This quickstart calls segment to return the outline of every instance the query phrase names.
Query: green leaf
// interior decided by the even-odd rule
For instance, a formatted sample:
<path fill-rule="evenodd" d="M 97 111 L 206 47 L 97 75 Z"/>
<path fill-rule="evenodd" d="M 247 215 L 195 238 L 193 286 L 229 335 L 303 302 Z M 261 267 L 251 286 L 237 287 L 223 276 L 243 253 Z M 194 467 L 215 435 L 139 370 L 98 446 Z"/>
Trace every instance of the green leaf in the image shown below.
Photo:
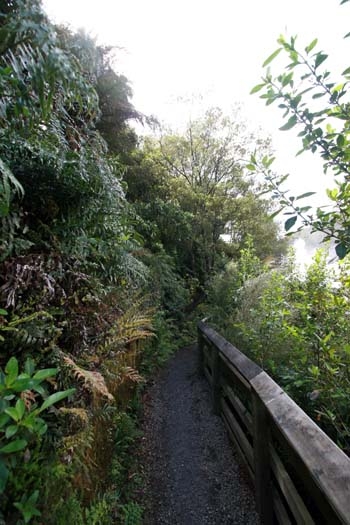
<path fill-rule="evenodd" d="M 318 39 L 316 38 L 307 46 L 306 46 L 305 50 L 308 55 L 314 48 L 317 44 L 318 43 Z"/>
<path fill-rule="evenodd" d="M 55 393 L 51 395 L 44 401 L 43 405 L 39 408 L 39 413 L 48 408 L 54 404 L 62 400 L 71 395 L 75 392 L 75 388 Z"/>
<path fill-rule="evenodd" d="M 24 449 L 27 445 L 27 441 L 23 439 L 18 439 L 0 448 L 0 452 L 5 453 L 10 453 L 17 452 Z"/>
<path fill-rule="evenodd" d="M 46 392 L 42 385 L 38 384 L 33 387 L 33 390 L 38 393 L 43 397 L 45 396 Z"/>
<path fill-rule="evenodd" d="M 269 215 L 269 219 L 272 219 L 276 217 L 283 209 L 284 208 L 281 208 L 271 214 Z"/>
<path fill-rule="evenodd" d="M 0 415 L 0 428 L 4 427 L 10 419 L 8 415 L 4 413 L 3 413 L 1 414 Z"/>
<path fill-rule="evenodd" d="M 326 95 L 326 93 L 324 92 L 320 92 L 322 93 L 317 93 L 313 95 L 312 96 L 313 99 L 317 99 L 322 97 Z"/>
<path fill-rule="evenodd" d="M 344 135 L 340 134 L 339 136 L 338 134 L 337 141 L 337 145 L 340 149 L 341 148 L 343 147 L 345 143 L 345 139 Z"/>
<path fill-rule="evenodd" d="M 15 421 L 18 422 L 20 418 L 19 413 L 18 413 L 16 408 L 14 407 L 10 407 L 6 409 L 5 408 L 5 413 L 9 416 Z"/>
<path fill-rule="evenodd" d="M 302 194 L 298 196 L 297 196 L 295 200 L 299 200 L 304 198 L 309 197 L 315 194 L 317 192 L 307 192 L 303 194 Z"/>
<path fill-rule="evenodd" d="M 25 404 L 23 400 L 21 398 L 17 400 L 15 407 L 19 417 L 19 419 L 23 419 L 22 418 L 25 412 Z"/>
<path fill-rule="evenodd" d="M 350 74 L 350 67 L 349 67 L 343 71 L 342 74 L 343 75 L 345 75 Z M 350 32 L 349 34 L 346 36 L 350 35 Z"/>
<path fill-rule="evenodd" d="M 14 382 L 18 375 L 18 362 L 16 358 L 12 357 L 8 362 L 5 368 L 5 371 L 8 376 L 6 379 L 6 385 L 9 386 Z"/>
<path fill-rule="evenodd" d="M 271 54 L 264 62 L 262 67 L 265 67 L 271 63 L 278 55 L 281 52 L 282 48 L 279 48 Z"/>
<path fill-rule="evenodd" d="M 35 363 L 33 359 L 31 358 L 27 358 L 24 369 L 27 377 L 31 377 L 34 372 L 35 368 Z M 22 374 L 21 375 L 22 377 Z"/>
<path fill-rule="evenodd" d="M 338 196 L 338 189 L 336 188 L 332 189 L 326 189 L 326 193 L 327 195 L 331 200 L 336 201 Z"/>
<path fill-rule="evenodd" d="M 53 368 L 49 369 L 45 369 L 37 371 L 33 377 L 34 380 L 37 380 L 42 381 L 57 374 L 58 369 L 57 368 Z"/>
<path fill-rule="evenodd" d="M 255 86 L 254 86 L 250 92 L 250 94 L 253 94 L 258 92 L 266 85 L 264 84 L 259 84 Z"/>
<path fill-rule="evenodd" d="M 1 198 L 3 207 L 0 213 L 0 216 L 5 216 L 8 214 L 12 192 L 16 193 L 21 196 L 25 194 L 22 186 L 12 173 L 10 169 L 6 165 L 0 157 L 0 187 L 2 186 L 2 192 Z"/>
<path fill-rule="evenodd" d="M 297 220 L 297 216 L 293 216 L 288 219 L 287 220 L 285 223 L 284 228 L 285 226 L 285 231 L 289 231 L 295 224 Z"/>
<path fill-rule="evenodd" d="M 288 130 L 292 128 L 296 125 L 297 121 L 297 119 L 296 115 L 293 115 L 293 116 L 289 118 L 288 122 L 283 126 L 280 128 L 279 129 L 283 131 Z"/>
<path fill-rule="evenodd" d="M 37 490 L 36 489 L 28 499 L 27 501 L 32 504 L 38 503 L 37 502 L 39 495 L 39 491 Z M 41 515 L 40 513 L 36 515 Z"/>
<path fill-rule="evenodd" d="M 12 390 L 16 392 L 21 392 L 25 390 L 30 390 L 34 388 L 36 386 L 37 382 L 34 380 L 30 378 L 23 377 L 18 379 L 11 385 Z"/>
<path fill-rule="evenodd" d="M 9 313 L 5 310 L 0 308 L 0 315 L 4 316 L 8 314 Z"/>
<path fill-rule="evenodd" d="M 43 435 L 47 432 L 47 428 L 48 428 L 46 423 L 42 420 L 41 419 L 40 424 L 36 429 L 39 435 Z"/>
<path fill-rule="evenodd" d="M 18 426 L 16 425 L 9 425 L 6 429 L 5 435 L 7 439 L 11 438 L 12 437 L 16 434 L 18 430 Z"/>
<path fill-rule="evenodd" d="M 262 160 L 262 163 L 265 168 L 269 168 L 274 162 L 275 161 L 275 157 L 264 156 Z"/>
<path fill-rule="evenodd" d="M 343 259 L 346 255 L 347 253 L 347 249 L 344 243 L 339 243 L 335 248 L 336 253 L 339 258 L 339 259 Z"/>
<path fill-rule="evenodd" d="M 328 55 L 322 53 L 318 53 L 316 56 L 315 63 L 315 68 L 319 67 L 328 57 Z"/>
<path fill-rule="evenodd" d="M 18 502 L 14 502 L 14 506 L 21 512 L 24 519 L 24 523 L 26 524 L 30 522 L 33 516 L 41 516 L 41 512 L 36 508 L 36 506 L 39 494 L 39 490 L 35 490 L 29 498 L 26 498 L 26 495 L 22 496 L 21 500 Z"/>

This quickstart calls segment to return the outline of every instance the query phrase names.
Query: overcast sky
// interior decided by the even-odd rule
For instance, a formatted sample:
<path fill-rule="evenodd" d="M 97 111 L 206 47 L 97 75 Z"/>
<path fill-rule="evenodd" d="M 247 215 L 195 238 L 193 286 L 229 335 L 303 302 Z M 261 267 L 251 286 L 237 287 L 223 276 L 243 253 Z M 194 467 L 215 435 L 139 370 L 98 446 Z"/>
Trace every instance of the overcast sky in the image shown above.
<path fill-rule="evenodd" d="M 179 96 L 188 99 L 199 94 L 203 96 L 203 106 L 220 105 L 226 112 L 236 102 L 243 102 L 247 117 L 256 125 L 262 125 L 272 136 L 278 159 L 276 166 L 280 172 L 292 174 L 290 185 L 297 191 L 303 192 L 319 187 L 323 196 L 325 187 L 331 187 L 333 182 L 324 176 L 317 155 L 306 154 L 295 159 L 295 153 L 301 148 L 295 133 L 277 131 L 282 124 L 281 116 L 277 109 L 265 106 L 258 96 L 249 96 L 250 89 L 258 83 L 263 72 L 262 62 L 277 46 L 276 41 L 279 35 L 297 35 L 303 48 L 315 38 L 319 37 L 319 46 L 331 56 L 326 66 L 337 74 L 350 65 L 349 40 L 342 37 L 349 31 L 350 3 L 340 7 L 338 0 L 254 0 L 238 2 L 227 0 L 44 0 L 45 9 L 54 20 L 68 23 L 74 28 L 84 27 L 102 43 L 120 46 L 124 49 L 118 53 L 118 72 L 123 73 L 130 79 L 134 92 L 134 104 L 137 109 L 147 114 L 155 114 L 159 119 L 175 125 L 187 116 L 188 108 L 178 102 Z"/>

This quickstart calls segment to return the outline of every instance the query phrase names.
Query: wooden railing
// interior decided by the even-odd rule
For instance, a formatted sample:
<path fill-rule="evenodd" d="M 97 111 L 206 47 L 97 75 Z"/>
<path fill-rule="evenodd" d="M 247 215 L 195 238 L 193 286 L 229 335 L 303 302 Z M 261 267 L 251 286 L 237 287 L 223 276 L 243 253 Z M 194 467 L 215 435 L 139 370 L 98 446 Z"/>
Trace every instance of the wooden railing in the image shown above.
<path fill-rule="evenodd" d="M 275 523 L 287 524 L 350 524 L 350 459 L 337 446 L 263 370 L 206 324 L 201 321 L 198 325 L 198 342 L 200 353 L 200 366 L 211 385 L 214 413 L 221 415 L 232 440 L 247 466 L 256 488 L 257 507 L 263 524 L 268 525 Z"/>

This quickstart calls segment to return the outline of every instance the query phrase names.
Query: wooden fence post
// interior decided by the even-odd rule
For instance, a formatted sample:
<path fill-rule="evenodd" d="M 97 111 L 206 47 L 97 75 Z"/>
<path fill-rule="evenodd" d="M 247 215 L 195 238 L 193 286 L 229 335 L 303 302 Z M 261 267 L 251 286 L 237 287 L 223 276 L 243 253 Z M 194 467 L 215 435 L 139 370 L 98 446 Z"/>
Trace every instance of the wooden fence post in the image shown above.
<path fill-rule="evenodd" d="M 203 336 L 199 327 L 197 327 L 198 341 L 198 367 L 200 374 L 204 375 L 204 340 Z"/>
<path fill-rule="evenodd" d="M 256 496 L 258 511 L 263 525 L 271 525 L 273 522 L 273 502 L 271 472 L 270 447 L 270 432 L 267 412 L 263 403 L 257 394 L 252 389 L 253 421 L 254 457 L 255 485 L 256 489 Z"/>
<path fill-rule="evenodd" d="M 213 412 L 215 415 L 219 415 L 221 410 L 220 400 L 221 394 L 221 361 L 218 349 L 212 346 L 214 354 L 212 365 L 212 402 Z"/>

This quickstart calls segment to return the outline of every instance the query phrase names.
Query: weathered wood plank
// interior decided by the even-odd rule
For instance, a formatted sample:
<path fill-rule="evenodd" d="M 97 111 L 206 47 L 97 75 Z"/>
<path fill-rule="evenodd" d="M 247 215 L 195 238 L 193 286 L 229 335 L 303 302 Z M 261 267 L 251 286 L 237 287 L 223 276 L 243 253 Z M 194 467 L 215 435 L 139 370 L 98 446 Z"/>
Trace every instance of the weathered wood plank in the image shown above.
<path fill-rule="evenodd" d="M 270 431 L 267 412 L 264 404 L 256 393 L 252 391 L 253 419 L 253 435 L 254 467 L 257 505 L 261 520 L 264 525 L 269 525 L 273 523 L 273 506 L 270 451 Z"/>
<path fill-rule="evenodd" d="M 222 361 L 219 357 L 219 350 L 214 350 L 212 365 L 212 399 L 213 413 L 217 416 L 220 412 L 220 408 L 221 386 L 221 366 Z"/>
<path fill-rule="evenodd" d="M 241 419 L 244 424 L 250 435 L 252 435 L 253 431 L 253 420 L 251 415 L 247 408 L 246 408 L 242 402 L 235 394 L 231 387 L 226 383 L 224 383 L 223 388 L 224 393 L 228 398 L 233 407 Z"/>
<path fill-rule="evenodd" d="M 251 385 L 260 398 L 266 406 L 270 403 L 269 402 L 281 395 L 286 395 L 284 391 L 278 384 L 274 382 L 266 372 L 260 371 L 262 372 L 251 381 Z"/>
<path fill-rule="evenodd" d="M 231 363 L 227 357 L 225 357 L 221 352 L 220 354 L 220 358 L 224 364 L 223 369 L 225 368 L 235 376 L 235 383 L 237 383 L 238 382 L 240 386 L 245 388 L 244 389 L 249 393 L 251 389 L 249 381 L 245 379 L 245 378 L 235 366 Z"/>
<path fill-rule="evenodd" d="M 204 368 L 207 368 L 211 376 L 212 372 L 212 364 L 209 351 L 206 345 L 204 346 L 203 355 L 203 364 Z"/>
<path fill-rule="evenodd" d="M 307 509 L 295 486 L 273 446 L 270 446 L 270 452 L 272 469 L 274 473 L 275 477 L 292 513 L 298 525 L 314 525 L 315 523 Z"/>
<path fill-rule="evenodd" d="M 203 354 L 205 358 L 209 363 L 210 360 L 210 350 L 208 346 L 209 345 L 203 344 Z"/>
<path fill-rule="evenodd" d="M 218 352 L 216 348 L 211 345 L 209 345 L 208 348 L 208 352 L 207 357 L 208 355 L 208 361 L 211 367 L 213 366 L 214 358 L 215 356 Z"/>
<path fill-rule="evenodd" d="M 277 522 L 281 525 L 292 525 L 292 523 L 290 519 L 280 496 L 276 488 L 273 488 L 273 502 L 274 512 L 277 519 Z"/>
<path fill-rule="evenodd" d="M 221 416 L 224 423 L 229 436 L 235 448 L 243 462 L 249 474 L 252 481 L 253 483 L 254 481 L 254 473 L 248 462 L 247 458 L 245 454 L 240 445 L 240 444 L 231 428 L 230 424 L 227 419 L 224 413 L 222 411 Z"/>
<path fill-rule="evenodd" d="M 205 366 L 204 369 L 204 374 L 209 384 L 212 385 L 212 379 L 211 375 L 207 366 Z"/>
<path fill-rule="evenodd" d="M 197 331 L 198 339 L 198 369 L 200 374 L 203 374 L 204 370 L 204 339 L 201 331 L 198 326 Z"/>
<path fill-rule="evenodd" d="M 204 344 L 205 352 L 207 356 L 209 361 L 211 361 L 213 352 L 213 350 L 216 350 L 216 348 L 214 344 L 202 333 L 202 336 Z"/>
<path fill-rule="evenodd" d="M 224 338 L 214 330 L 202 322 L 198 322 L 198 327 L 201 331 L 214 345 L 230 362 L 236 366 L 236 367 L 246 380 L 250 380 L 261 372 L 261 368 L 247 357 Z"/>
<path fill-rule="evenodd" d="M 305 472 L 307 472 L 314 485 L 318 490 L 313 492 L 313 496 L 328 520 L 332 520 L 332 525 L 337 522 L 337 518 L 342 523 L 350 523 L 350 459 L 337 446 L 302 410 L 264 371 L 263 372 L 252 380 L 251 384 L 256 393 L 263 401 L 270 416 L 291 449 L 295 451 L 304 468 L 302 474 L 305 478 Z M 313 488 L 309 486 L 310 492 Z"/>
<path fill-rule="evenodd" d="M 252 470 L 254 470 L 254 464 L 253 449 L 247 438 L 244 433 L 239 423 L 232 413 L 229 407 L 224 399 L 221 399 L 221 404 L 222 410 L 226 418 L 235 437 L 238 442 L 240 447 L 244 453 L 247 461 Z"/>

